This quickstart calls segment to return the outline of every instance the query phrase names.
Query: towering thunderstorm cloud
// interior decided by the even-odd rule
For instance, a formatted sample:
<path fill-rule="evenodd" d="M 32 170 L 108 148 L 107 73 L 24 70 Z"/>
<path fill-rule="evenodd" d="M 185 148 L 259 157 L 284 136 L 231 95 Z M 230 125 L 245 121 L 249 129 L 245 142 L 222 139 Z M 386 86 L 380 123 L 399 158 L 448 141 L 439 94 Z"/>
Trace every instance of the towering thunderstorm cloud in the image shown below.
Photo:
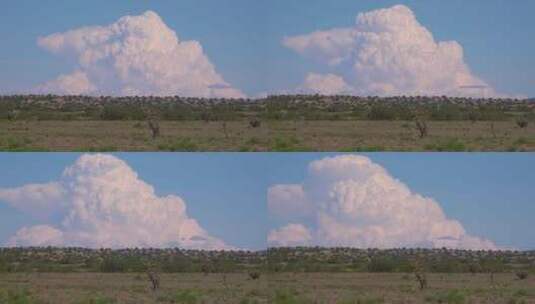
<path fill-rule="evenodd" d="M 35 90 L 39 93 L 104 95 L 174 95 L 200 97 L 243 97 L 243 93 L 232 87 L 218 74 L 210 61 L 204 53 L 200 43 L 196 41 L 180 41 L 175 32 L 169 28 L 155 12 L 148 11 L 139 16 L 124 16 L 112 25 L 84 27 L 39 38 L 38 45 L 55 54 L 73 56 L 77 62 L 77 66 L 73 72 L 42 84 Z"/>
<path fill-rule="evenodd" d="M 21 228 L 6 244 L 12 246 L 76 246 L 96 248 L 151 247 L 174 247 L 204 249 L 231 249 L 224 242 L 208 234 L 195 220 L 187 215 L 185 202 L 179 197 L 174 195 L 160 197 L 155 194 L 153 187 L 138 178 L 137 174 L 123 161 L 111 155 L 82 155 L 73 165 L 65 169 L 59 181 L 43 184 L 33 184 L 11 189 L 0 189 L 0 202 L 5 202 L 45 223 L 58 222 L 60 224 L 47 224 Z"/>
<path fill-rule="evenodd" d="M 454 41 L 436 42 L 429 30 L 420 24 L 411 10 L 402 4 L 391 7 L 358 14 L 354 27 L 346 28 L 336 28 L 293 37 L 286 37 L 283 41 L 284 45 L 301 55 L 314 58 L 327 65 L 333 70 L 332 74 L 325 75 L 310 73 L 298 90 L 305 93 L 373 95 L 428 95 L 473 96 L 481 95 L 492 96 L 498 95 L 487 83 L 472 74 L 469 68 L 464 62 L 462 45 Z"/>
<path fill-rule="evenodd" d="M 495 245 L 490 241 L 469 235 L 458 221 L 447 218 L 438 203 L 431 199 L 412 192 L 406 185 L 392 177 L 386 170 L 366 157 L 354 155 L 346 155 L 326 158 L 311 163 L 305 180 L 302 184 L 278 185 L 271 187 L 268 191 L 268 209 L 274 215 L 286 219 L 290 224 L 271 231 L 268 236 L 268 243 L 272 246 L 318 245 L 323 246 L 343 246 L 367 248 L 420 247 L 437 248 L 441 247 L 471 249 L 496 249 Z"/>

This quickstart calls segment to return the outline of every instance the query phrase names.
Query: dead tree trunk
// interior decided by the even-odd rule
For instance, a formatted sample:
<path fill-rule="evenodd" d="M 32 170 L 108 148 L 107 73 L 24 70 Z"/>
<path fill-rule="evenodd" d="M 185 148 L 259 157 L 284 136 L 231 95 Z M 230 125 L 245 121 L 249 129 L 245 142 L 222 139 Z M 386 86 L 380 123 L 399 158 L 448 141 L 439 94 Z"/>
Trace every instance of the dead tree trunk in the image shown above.
<path fill-rule="evenodd" d="M 152 270 L 148 270 L 147 273 L 147 275 L 151 283 L 151 286 L 153 291 L 157 291 L 159 289 L 160 285 L 160 277 L 158 273 L 156 271 Z"/>
<path fill-rule="evenodd" d="M 491 122 L 490 125 L 491 135 L 492 133 L 493 138 L 496 138 L 496 133 L 494 127 L 494 122 Z"/>
<path fill-rule="evenodd" d="M 7 113 L 7 117 L 9 121 L 15 121 L 18 117 L 19 112 L 16 110 L 12 110 Z"/>
<path fill-rule="evenodd" d="M 418 118 L 416 119 L 415 120 L 416 128 L 418 129 L 419 133 L 419 138 L 423 138 L 427 136 L 428 132 L 427 125 L 425 121 Z"/>
<path fill-rule="evenodd" d="M 416 275 L 415 276 L 418 282 L 419 282 L 419 286 L 420 290 L 427 288 L 427 279 L 425 273 L 422 273 L 418 272 L 414 274 Z"/>
<path fill-rule="evenodd" d="M 228 139 L 227 125 L 226 122 L 223 122 L 222 125 L 223 132 L 226 139 Z"/>
<path fill-rule="evenodd" d="M 252 128 L 257 128 L 261 126 L 261 122 L 258 118 L 254 118 L 249 121 L 249 126 Z"/>
<path fill-rule="evenodd" d="M 155 139 L 160 136 L 160 129 L 158 121 L 154 119 L 150 119 L 148 123 L 148 125 L 151 131 L 152 137 L 154 139 Z"/>

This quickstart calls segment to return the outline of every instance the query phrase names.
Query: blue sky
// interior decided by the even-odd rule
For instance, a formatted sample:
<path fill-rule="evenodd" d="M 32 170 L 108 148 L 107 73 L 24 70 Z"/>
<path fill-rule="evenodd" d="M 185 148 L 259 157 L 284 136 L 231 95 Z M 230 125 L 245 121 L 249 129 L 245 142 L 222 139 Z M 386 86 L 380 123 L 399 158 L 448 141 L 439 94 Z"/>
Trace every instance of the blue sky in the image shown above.
<path fill-rule="evenodd" d="M 114 154 L 124 160 L 138 173 L 140 178 L 154 187 L 157 195 L 162 196 L 173 194 L 180 196 L 186 203 L 189 216 L 198 220 L 201 226 L 217 237 L 224 239 L 228 244 L 244 248 L 260 248 L 264 246 L 267 228 L 265 195 L 266 187 L 258 173 L 264 171 L 261 165 L 267 162 L 266 157 L 255 157 L 251 154 L 229 154 L 225 155 L 197 153 L 138 153 Z M 29 183 L 43 183 L 58 180 L 65 168 L 73 163 L 80 155 L 76 153 L 2 153 L 0 159 L 3 173 L 0 177 L 0 188 L 19 186 Z M 12 208 L 0 204 L 0 243 L 22 226 L 38 223 Z"/>
<path fill-rule="evenodd" d="M 328 153 L 166 153 L 156 155 L 152 153 L 119 153 L 113 154 L 126 161 L 138 174 L 140 178 L 154 187 L 158 195 L 176 194 L 185 200 L 189 215 L 211 234 L 234 246 L 245 248 L 263 248 L 268 229 L 276 228 L 280 223 L 267 215 L 266 194 L 268 187 L 277 184 L 301 183 L 306 175 L 306 168 L 311 161 L 336 154 Z M 412 191 L 436 199 L 448 217 L 459 220 L 470 234 L 488 238 L 500 246 L 535 249 L 535 231 L 533 223 L 535 189 L 533 185 L 533 173 L 535 169 L 535 154 L 498 153 L 372 153 L 365 155 L 388 170 L 391 175 L 408 185 Z M 0 178 L 0 188 L 8 188 L 33 183 L 41 183 L 57 180 L 64 168 L 72 164 L 80 155 L 76 153 L 1 153 L 0 160 L 2 171 Z M 19 229 L 39 222 L 4 204 L 0 204 L 0 243 L 4 242 Z"/>
<path fill-rule="evenodd" d="M 235 0 L 129 1 L 69 1 L 5 0 L 0 5 L 0 16 L 2 23 L 0 30 L 0 93 L 24 92 L 38 84 L 72 70 L 73 62 L 60 56 L 55 56 L 37 47 L 36 42 L 37 37 L 89 25 L 107 25 L 128 14 L 139 14 L 150 9 L 158 13 L 171 29 L 175 30 L 182 39 L 192 39 L 200 41 L 210 60 L 227 82 L 251 96 L 264 92 L 274 92 L 296 88 L 309 71 L 322 71 L 326 68 L 296 54 L 281 44 L 281 40 L 286 36 L 309 33 L 316 30 L 351 26 L 357 13 L 390 6 L 399 3 L 409 6 L 415 13 L 419 21 L 433 33 L 436 40 L 457 40 L 464 48 L 466 61 L 473 73 L 487 82 L 499 92 L 535 96 L 535 61 L 532 56 L 535 51 L 535 28 L 532 23 L 532 13 L 535 9 L 535 2 L 528 0 L 509 1 L 503 0 L 441 1 L 437 0 L 423 1 L 341 0 L 334 2 L 315 0 L 285 1 L 281 0 L 259 1 Z"/>

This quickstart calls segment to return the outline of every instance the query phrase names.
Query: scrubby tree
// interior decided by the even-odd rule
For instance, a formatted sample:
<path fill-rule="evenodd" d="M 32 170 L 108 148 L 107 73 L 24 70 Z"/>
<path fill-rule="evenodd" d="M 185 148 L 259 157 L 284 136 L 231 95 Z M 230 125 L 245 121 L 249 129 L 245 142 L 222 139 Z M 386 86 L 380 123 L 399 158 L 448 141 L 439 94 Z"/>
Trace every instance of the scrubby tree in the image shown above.
<path fill-rule="evenodd" d="M 260 272 L 254 271 L 253 272 L 249 272 L 249 277 L 251 280 L 255 280 L 259 279 L 261 275 Z"/>
<path fill-rule="evenodd" d="M 481 272 L 481 265 L 478 263 L 471 263 L 468 267 L 469 272 L 473 275 L 474 275 L 479 272 Z"/>
<path fill-rule="evenodd" d="M 104 258 L 100 266 L 100 270 L 101 272 L 110 273 L 122 272 L 126 271 L 126 266 L 124 262 L 124 260 L 119 257 L 113 256 L 109 256 Z"/>
<path fill-rule="evenodd" d="M 261 126 L 261 122 L 258 118 L 254 118 L 249 121 L 249 126 L 252 128 L 257 128 Z"/>
<path fill-rule="evenodd" d="M 498 137 L 497 136 L 494 126 L 494 122 L 490 122 L 490 130 L 493 137 L 494 138 Z"/>
<path fill-rule="evenodd" d="M 415 123 L 416 127 L 419 132 L 419 138 L 423 138 L 427 136 L 428 134 L 427 122 L 420 118 L 415 118 Z"/>
<path fill-rule="evenodd" d="M 374 104 L 370 109 L 368 113 L 367 118 L 371 120 L 392 120 L 396 119 L 396 112 L 393 110 L 391 106 L 380 104 Z"/>
<path fill-rule="evenodd" d="M 390 272 L 394 271 L 396 265 L 392 258 L 388 257 L 372 257 L 368 265 L 368 271 L 373 272 Z"/>
<path fill-rule="evenodd" d="M 8 264 L 6 260 L 2 257 L 0 255 L 0 273 L 5 272 L 9 271 L 8 270 Z"/>
<path fill-rule="evenodd" d="M 202 263 L 201 270 L 206 277 L 211 271 L 212 273 L 212 266 L 210 264 L 206 263 L 204 263 L 203 265 Z"/>
<path fill-rule="evenodd" d="M 225 121 L 223 121 L 222 124 L 222 130 L 224 134 L 225 138 L 229 138 L 228 137 L 227 125 Z"/>
<path fill-rule="evenodd" d="M 426 268 L 424 263 L 421 259 L 421 257 L 417 257 L 413 262 L 413 270 L 415 277 L 415 278 L 419 285 L 419 289 L 422 290 L 426 289 L 428 285 L 427 282 Z"/>
<path fill-rule="evenodd" d="M 8 111 L 7 116 L 7 117 L 9 121 L 13 121 L 17 119 L 19 115 L 20 112 L 16 110 L 10 110 L 12 111 Z"/>
<path fill-rule="evenodd" d="M 472 111 L 469 112 L 467 118 L 468 116 L 468 118 L 471 122 L 473 124 L 477 122 L 480 118 L 480 116 L 477 111 L 472 110 Z"/>
<path fill-rule="evenodd" d="M 148 122 L 149 129 L 151 130 L 151 134 L 153 139 L 155 139 L 159 137 L 160 135 L 160 127 L 158 121 L 155 119 L 150 119 Z"/>
<path fill-rule="evenodd" d="M 495 273 L 499 273 L 505 270 L 505 266 L 501 258 L 497 257 L 489 257 L 484 259 L 483 260 L 481 264 L 483 271 L 487 272 L 489 275 L 490 282 L 493 286 L 494 284 L 495 280 Z"/>
<path fill-rule="evenodd" d="M 157 291 L 160 287 L 160 277 L 159 273 L 156 269 L 155 267 L 148 267 L 147 271 L 146 272 L 148 278 L 151 284 L 151 288 L 153 291 Z"/>
<path fill-rule="evenodd" d="M 516 277 L 520 280 L 524 280 L 528 278 L 528 272 L 524 271 L 519 271 L 515 273 Z"/>
<path fill-rule="evenodd" d="M 427 278 L 425 273 L 423 272 L 415 272 L 415 277 L 419 284 L 420 291 L 426 288 L 427 288 Z"/>
<path fill-rule="evenodd" d="M 527 127 L 528 125 L 528 120 L 526 118 L 522 117 L 517 119 L 516 118 L 516 123 L 519 128 L 523 129 Z"/>

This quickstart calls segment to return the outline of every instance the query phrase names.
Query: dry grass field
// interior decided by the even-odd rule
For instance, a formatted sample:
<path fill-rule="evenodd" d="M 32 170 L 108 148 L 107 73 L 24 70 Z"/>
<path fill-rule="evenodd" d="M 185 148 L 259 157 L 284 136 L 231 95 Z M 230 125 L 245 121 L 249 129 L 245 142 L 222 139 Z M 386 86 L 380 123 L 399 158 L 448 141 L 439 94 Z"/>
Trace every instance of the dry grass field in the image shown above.
<path fill-rule="evenodd" d="M 174 274 L 162 275 L 160 291 L 153 292 L 144 274 L 111 274 L 89 273 L 53 274 L 35 273 L 33 274 L 0 274 L 0 303 L 28 304 L 39 303 L 56 304 L 71 303 L 75 304 L 148 303 L 237 303 L 311 304 L 322 303 L 328 304 L 421 303 L 535 303 L 535 277 L 519 280 L 512 274 L 496 274 L 493 285 L 488 274 L 427 274 L 428 288 L 421 292 L 412 274 L 392 273 L 388 274 L 356 273 L 286 273 L 265 275 L 257 280 L 250 280 L 246 274 Z"/>
<path fill-rule="evenodd" d="M 205 275 L 201 273 L 183 274 L 168 274 L 161 275 L 161 287 L 157 292 L 152 291 L 150 282 L 145 274 L 60 273 L 34 273 L 30 274 L 0 274 L 0 303 L 22 304 L 98 304 L 177 303 L 268 303 L 266 277 L 255 280 L 251 280 L 247 274 L 211 274 Z"/>
<path fill-rule="evenodd" d="M 427 274 L 428 288 L 420 292 L 417 282 L 412 274 L 391 273 L 387 274 L 369 273 L 306 273 L 292 274 L 287 273 L 270 275 L 269 282 L 272 302 L 277 304 L 298 303 L 354 304 L 399 303 L 499 303 L 535 303 L 535 279 L 517 280 L 513 274 L 496 274 L 494 285 L 490 283 L 490 278 L 488 274 Z"/>
<path fill-rule="evenodd" d="M 535 125 L 531 124 L 521 130 L 513 121 L 482 122 L 458 121 L 428 121 L 428 136 L 420 139 L 414 122 L 402 121 L 264 121 L 260 127 L 252 129 L 246 121 L 213 122 L 193 121 L 160 121 L 160 137 L 153 139 L 146 122 L 138 121 L 13 121 L 0 121 L 0 150 L 5 151 L 535 151 Z"/>

